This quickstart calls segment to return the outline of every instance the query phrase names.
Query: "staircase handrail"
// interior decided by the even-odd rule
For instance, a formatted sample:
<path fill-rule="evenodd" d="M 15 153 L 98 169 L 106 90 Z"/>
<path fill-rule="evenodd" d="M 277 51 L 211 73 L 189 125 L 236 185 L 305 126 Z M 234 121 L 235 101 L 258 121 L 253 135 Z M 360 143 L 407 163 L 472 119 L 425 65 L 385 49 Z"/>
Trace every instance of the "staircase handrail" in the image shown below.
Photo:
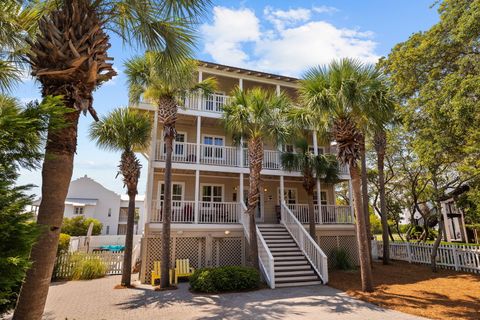
<path fill-rule="evenodd" d="M 324 284 L 328 284 L 328 258 L 316 242 L 305 229 L 288 207 L 283 200 L 281 207 L 281 222 L 285 227 L 297 244 Z"/>
<path fill-rule="evenodd" d="M 269 248 L 257 225 L 256 228 L 257 239 L 258 251 L 258 255 L 260 267 L 270 288 L 273 289 L 275 288 L 275 279 L 274 262 L 274 258 Z"/>
<path fill-rule="evenodd" d="M 244 231 L 244 233 L 248 242 L 250 242 L 250 221 L 248 215 L 246 214 L 247 208 L 243 200 L 240 200 L 241 205 L 241 209 L 244 209 L 239 211 L 241 211 L 241 216 L 239 220 L 241 223 L 243 227 Z"/>

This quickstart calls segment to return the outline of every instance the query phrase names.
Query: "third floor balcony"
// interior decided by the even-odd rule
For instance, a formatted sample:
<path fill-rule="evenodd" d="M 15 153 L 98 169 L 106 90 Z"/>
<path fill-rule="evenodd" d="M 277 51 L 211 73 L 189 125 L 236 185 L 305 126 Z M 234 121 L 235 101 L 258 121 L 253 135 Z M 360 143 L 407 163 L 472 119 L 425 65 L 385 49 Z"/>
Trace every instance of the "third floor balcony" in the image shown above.
<path fill-rule="evenodd" d="M 175 142 L 173 146 L 172 161 L 178 163 L 185 163 L 229 167 L 233 167 L 248 168 L 249 164 L 248 149 L 237 146 L 220 146 L 204 144 L 197 145 L 196 143 L 182 142 Z M 282 152 L 278 150 L 264 150 L 263 169 L 270 170 L 283 170 L 281 162 L 281 156 Z M 157 142 L 155 154 L 155 161 L 165 161 L 166 157 L 166 152 L 165 145 L 161 142 Z M 347 166 L 340 166 L 340 177 L 349 176 L 349 171 Z"/>

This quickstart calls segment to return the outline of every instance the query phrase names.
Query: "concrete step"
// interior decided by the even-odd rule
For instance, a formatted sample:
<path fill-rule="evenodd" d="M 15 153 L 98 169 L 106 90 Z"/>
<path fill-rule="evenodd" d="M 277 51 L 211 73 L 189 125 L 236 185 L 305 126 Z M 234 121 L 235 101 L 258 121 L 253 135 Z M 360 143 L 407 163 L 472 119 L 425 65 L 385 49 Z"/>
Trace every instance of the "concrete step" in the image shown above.
<path fill-rule="evenodd" d="M 309 264 L 296 265 L 292 264 L 293 265 L 283 265 L 275 266 L 275 272 L 280 271 L 293 271 L 298 270 L 296 271 L 305 270 L 313 270 Z M 276 262 L 275 264 L 277 264 Z"/>
<path fill-rule="evenodd" d="M 291 287 L 302 286 L 321 285 L 322 283 L 320 280 L 318 281 L 309 281 L 299 282 L 281 283 L 276 283 L 275 286 L 279 288 L 284 287 Z"/>
<path fill-rule="evenodd" d="M 309 281 L 320 281 L 320 280 L 317 275 L 313 274 L 315 275 L 296 276 L 283 277 L 275 278 L 275 282 L 278 283 L 292 282 Z"/>
<path fill-rule="evenodd" d="M 306 270 L 298 271 L 300 270 L 292 271 L 275 271 L 275 279 L 283 279 L 283 277 L 287 277 L 308 276 L 316 276 L 315 272 L 314 271 L 310 269 L 311 270 Z"/>
<path fill-rule="evenodd" d="M 295 241 L 291 238 L 284 237 L 286 238 L 282 238 L 266 239 L 264 238 L 267 243 L 295 243 Z"/>

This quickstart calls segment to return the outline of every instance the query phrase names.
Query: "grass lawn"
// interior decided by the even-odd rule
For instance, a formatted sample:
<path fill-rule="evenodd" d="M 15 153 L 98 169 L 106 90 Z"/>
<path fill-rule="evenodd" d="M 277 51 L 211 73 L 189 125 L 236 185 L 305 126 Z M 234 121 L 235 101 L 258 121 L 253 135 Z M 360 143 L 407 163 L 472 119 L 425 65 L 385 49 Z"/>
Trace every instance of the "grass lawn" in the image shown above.
<path fill-rule="evenodd" d="M 391 265 L 385 266 L 379 262 L 374 263 L 373 273 L 375 292 L 371 293 L 362 293 L 359 270 L 351 271 L 331 271 L 329 285 L 333 287 L 344 291 L 348 294 L 365 301 L 384 307 L 411 314 L 434 319 L 480 319 L 480 276 L 476 275 L 440 269 L 438 273 L 433 273 L 428 266 L 411 264 L 400 261 L 394 261 Z"/>

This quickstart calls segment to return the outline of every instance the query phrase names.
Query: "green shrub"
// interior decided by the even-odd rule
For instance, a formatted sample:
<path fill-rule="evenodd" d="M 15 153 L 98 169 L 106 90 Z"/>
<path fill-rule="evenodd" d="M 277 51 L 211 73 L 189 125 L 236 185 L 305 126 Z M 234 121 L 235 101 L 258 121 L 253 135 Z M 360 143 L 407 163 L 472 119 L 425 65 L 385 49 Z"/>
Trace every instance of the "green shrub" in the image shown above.
<path fill-rule="evenodd" d="M 61 232 L 73 236 L 86 236 L 90 223 L 93 223 L 92 235 L 97 235 L 101 234 L 102 227 L 103 227 L 102 223 L 98 220 L 93 218 L 86 218 L 83 216 L 78 216 L 71 218 L 64 218 L 62 223 Z"/>
<path fill-rule="evenodd" d="M 353 264 L 352 264 L 348 253 L 345 249 L 341 248 L 340 249 L 336 249 L 332 251 L 330 259 L 331 259 L 333 268 L 335 269 L 342 270 L 348 270 L 353 269 Z"/>
<path fill-rule="evenodd" d="M 190 283 L 192 290 L 200 292 L 205 292 L 209 293 L 218 292 L 236 291 L 240 290 L 255 289 L 259 287 L 260 281 L 260 276 L 258 271 L 254 268 L 238 266 L 225 266 L 227 267 L 209 268 L 204 268 L 196 270 L 190 278 Z"/>
<path fill-rule="evenodd" d="M 60 233 L 60 235 L 57 250 L 57 256 L 63 253 L 64 253 L 68 252 L 71 236 L 67 234 L 63 233 Z"/>
<path fill-rule="evenodd" d="M 107 268 L 104 262 L 97 258 L 93 259 L 83 260 L 77 263 L 73 271 L 72 276 L 72 280 L 87 280 L 100 278 L 106 276 Z"/>

